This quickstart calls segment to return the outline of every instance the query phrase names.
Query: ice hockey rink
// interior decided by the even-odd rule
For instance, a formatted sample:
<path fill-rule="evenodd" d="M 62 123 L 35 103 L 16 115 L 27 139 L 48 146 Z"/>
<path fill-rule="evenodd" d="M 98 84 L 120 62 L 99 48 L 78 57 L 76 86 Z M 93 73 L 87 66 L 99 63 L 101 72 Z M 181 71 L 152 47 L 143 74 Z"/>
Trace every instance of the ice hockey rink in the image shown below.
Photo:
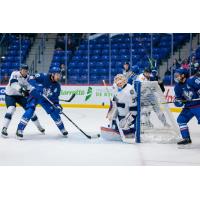
<path fill-rule="evenodd" d="M 13 117 L 13 119 L 8 130 L 9 138 L 0 138 L 0 165 L 54 165 L 52 166 L 62 165 L 73 166 L 71 165 L 86 166 L 105 166 L 124 166 L 147 165 L 154 166 L 167 165 L 200 165 L 200 129 L 195 118 L 189 123 L 193 144 L 183 148 L 178 148 L 176 144 L 162 144 L 150 143 L 130 144 L 114 141 L 106 141 L 101 138 L 89 140 L 72 125 L 67 119 L 63 117 L 63 120 L 66 128 L 69 132 L 68 138 L 63 138 L 54 123 L 46 113 L 41 108 L 37 108 L 36 112 L 46 131 L 46 135 L 41 135 L 31 121 L 24 132 L 24 140 L 20 141 L 15 138 L 16 127 L 23 113 L 22 108 L 17 108 L 17 110 Z M 105 125 L 106 121 L 105 116 L 108 109 L 65 108 L 64 112 L 86 132 L 90 135 L 100 133 L 100 126 Z M 6 109 L 5 107 L 0 107 L 0 114 L 1 128 L 2 126 L 2 122 Z M 178 113 L 175 114 L 175 118 Z"/>

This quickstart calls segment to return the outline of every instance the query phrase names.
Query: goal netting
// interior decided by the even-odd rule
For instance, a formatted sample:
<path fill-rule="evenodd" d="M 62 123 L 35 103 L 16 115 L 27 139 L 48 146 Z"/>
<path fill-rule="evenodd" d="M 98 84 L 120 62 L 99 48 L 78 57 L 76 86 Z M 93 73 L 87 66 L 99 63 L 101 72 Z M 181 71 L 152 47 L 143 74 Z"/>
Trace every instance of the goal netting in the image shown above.
<path fill-rule="evenodd" d="M 157 81 L 149 81 L 141 82 L 135 81 L 135 88 L 137 92 L 138 96 L 138 116 L 136 122 L 136 134 L 135 138 L 136 142 L 144 142 L 167 143 L 174 143 L 178 140 L 179 136 L 179 130 L 176 121 L 174 117 L 170 111 L 169 106 L 166 102 L 165 97 L 159 86 Z"/>

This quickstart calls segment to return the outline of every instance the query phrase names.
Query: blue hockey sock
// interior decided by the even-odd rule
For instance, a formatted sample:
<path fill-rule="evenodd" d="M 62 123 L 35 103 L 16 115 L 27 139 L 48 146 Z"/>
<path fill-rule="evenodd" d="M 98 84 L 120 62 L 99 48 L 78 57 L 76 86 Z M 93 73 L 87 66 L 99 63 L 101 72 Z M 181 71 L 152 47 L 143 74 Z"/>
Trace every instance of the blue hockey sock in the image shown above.
<path fill-rule="evenodd" d="M 17 131 L 18 130 L 22 130 L 22 132 L 25 128 L 27 124 L 33 115 L 35 110 L 36 109 L 30 108 L 27 110 L 26 111 L 22 117 L 19 124 L 18 125 Z"/>
<path fill-rule="evenodd" d="M 189 138 L 190 136 L 189 130 L 187 124 L 186 123 L 182 123 L 180 124 L 179 125 L 181 134 L 183 138 Z"/>
<path fill-rule="evenodd" d="M 65 130 L 64 124 L 63 123 L 60 117 L 60 115 L 55 112 L 51 113 L 50 115 L 54 121 L 61 132 L 64 132 Z"/>

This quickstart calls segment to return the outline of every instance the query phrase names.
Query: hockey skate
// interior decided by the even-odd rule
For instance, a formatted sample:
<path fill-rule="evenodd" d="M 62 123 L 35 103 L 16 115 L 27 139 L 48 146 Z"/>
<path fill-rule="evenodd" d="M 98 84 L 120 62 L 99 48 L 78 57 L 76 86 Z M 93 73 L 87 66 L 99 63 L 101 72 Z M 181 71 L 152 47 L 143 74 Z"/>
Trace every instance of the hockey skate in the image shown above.
<path fill-rule="evenodd" d="M 185 138 L 181 140 L 176 144 L 181 145 L 186 145 L 192 143 L 192 142 L 190 138 Z"/>
<path fill-rule="evenodd" d="M 62 131 L 63 136 L 66 137 L 67 137 L 68 133 L 65 129 L 64 131 Z"/>
<path fill-rule="evenodd" d="M 40 127 L 37 127 L 39 131 L 40 131 L 42 135 L 45 135 L 45 130 L 42 126 L 38 126 Z"/>
<path fill-rule="evenodd" d="M 7 138 L 8 137 L 7 128 L 5 127 L 4 126 L 1 132 L 2 136 L 2 137 Z"/>
<path fill-rule="evenodd" d="M 23 140 L 23 134 L 22 130 L 17 130 L 16 134 L 16 138 L 20 140 Z"/>

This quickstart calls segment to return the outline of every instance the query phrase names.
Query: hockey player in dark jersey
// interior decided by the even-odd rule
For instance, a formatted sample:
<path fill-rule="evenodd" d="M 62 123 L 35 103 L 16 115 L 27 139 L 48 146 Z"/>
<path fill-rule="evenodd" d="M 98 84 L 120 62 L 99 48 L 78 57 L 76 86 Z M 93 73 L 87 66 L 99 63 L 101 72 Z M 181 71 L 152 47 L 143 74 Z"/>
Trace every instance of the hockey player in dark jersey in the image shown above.
<path fill-rule="evenodd" d="M 198 100 L 200 97 L 200 77 L 197 72 L 197 74 L 193 76 L 189 77 L 189 73 L 188 70 L 184 69 L 177 69 L 175 72 L 175 81 L 177 82 L 174 89 L 175 95 L 175 105 L 178 107 L 182 107 L 183 105 L 183 109 L 179 115 L 177 119 L 177 122 L 180 128 L 180 131 L 183 139 L 176 144 L 180 145 L 184 145 L 193 142 L 191 141 L 189 129 L 187 123 L 195 116 L 198 122 L 199 125 L 200 123 L 200 100 Z"/>
<path fill-rule="evenodd" d="M 37 105 L 40 104 L 48 114 L 49 114 L 56 124 L 58 128 L 64 136 L 67 136 L 68 132 L 66 131 L 63 123 L 60 116 L 62 109 L 61 105 L 59 103 L 59 97 L 61 89 L 60 84 L 57 82 L 60 80 L 61 76 L 61 72 L 60 68 L 54 67 L 49 71 L 49 73 L 48 74 L 44 73 L 37 74 L 31 78 L 30 79 L 29 84 L 32 86 L 30 91 L 30 95 L 28 99 L 27 109 L 23 116 L 22 117 L 18 126 L 16 134 L 19 139 L 24 137 L 23 136 L 23 132 L 27 124 L 31 118 L 34 112 Z M 55 107 L 54 107 L 42 96 L 44 95 L 45 96 L 54 103 Z"/>

